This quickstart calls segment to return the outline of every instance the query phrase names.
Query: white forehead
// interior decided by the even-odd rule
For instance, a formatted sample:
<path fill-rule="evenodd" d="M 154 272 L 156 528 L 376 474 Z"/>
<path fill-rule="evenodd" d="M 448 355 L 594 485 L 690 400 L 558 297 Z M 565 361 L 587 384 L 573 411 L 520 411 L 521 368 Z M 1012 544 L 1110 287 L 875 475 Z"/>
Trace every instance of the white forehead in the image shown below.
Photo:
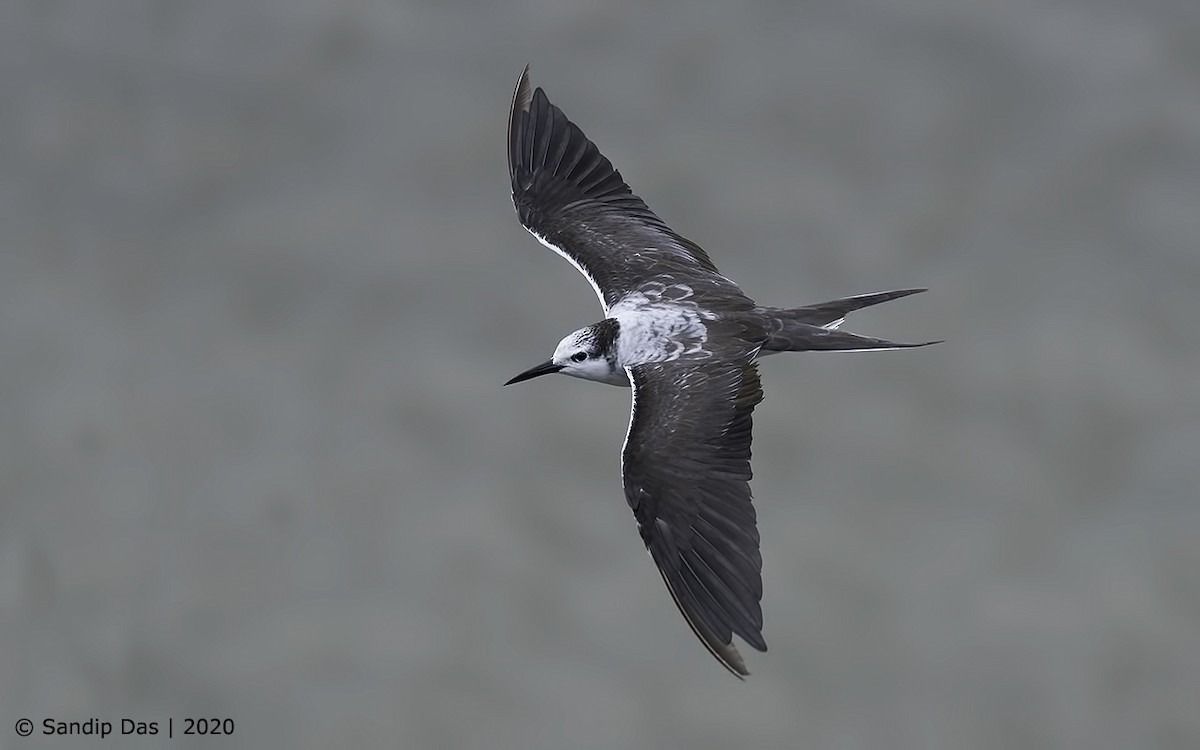
<path fill-rule="evenodd" d="M 556 348 L 554 354 L 554 359 L 565 357 L 582 349 L 586 349 L 590 339 L 590 334 L 587 328 L 573 332 L 562 339 Z"/>

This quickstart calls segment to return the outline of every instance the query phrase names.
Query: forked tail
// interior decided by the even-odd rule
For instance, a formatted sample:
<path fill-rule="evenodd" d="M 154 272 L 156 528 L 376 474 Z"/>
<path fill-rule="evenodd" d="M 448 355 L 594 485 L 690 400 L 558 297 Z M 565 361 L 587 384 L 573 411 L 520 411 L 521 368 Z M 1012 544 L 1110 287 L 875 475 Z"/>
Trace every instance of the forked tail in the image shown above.
<path fill-rule="evenodd" d="M 908 289 L 855 296 L 798 308 L 762 308 L 761 312 L 767 319 L 768 339 L 763 348 L 763 352 L 798 351 L 859 351 L 909 348 L 925 346 L 941 342 L 904 343 L 864 336 L 837 330 L 846 315 L 856 310 L 925 291 L 925 289 Z"/>

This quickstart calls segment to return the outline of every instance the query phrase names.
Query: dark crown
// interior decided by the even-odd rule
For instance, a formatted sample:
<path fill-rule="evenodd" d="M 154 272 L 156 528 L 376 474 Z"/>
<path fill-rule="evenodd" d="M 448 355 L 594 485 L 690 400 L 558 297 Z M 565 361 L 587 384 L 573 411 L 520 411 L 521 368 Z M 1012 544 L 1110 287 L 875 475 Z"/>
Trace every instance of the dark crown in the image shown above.
<path fill-rule="evenodd" d="M 591 326 L 591 332 L 593 336 L 593 341 L 597 349 L 602 352 L 606 352 L 610 351 L 619 335 L 619 322 L 615 319 L 611 318 L 607 318 Z"/>

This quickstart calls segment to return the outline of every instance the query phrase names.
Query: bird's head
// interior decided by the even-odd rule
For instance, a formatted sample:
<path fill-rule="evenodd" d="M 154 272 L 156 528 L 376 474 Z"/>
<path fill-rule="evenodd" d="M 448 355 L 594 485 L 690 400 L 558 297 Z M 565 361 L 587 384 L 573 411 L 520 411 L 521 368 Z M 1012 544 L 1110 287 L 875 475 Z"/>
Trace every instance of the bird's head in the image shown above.
<path fill-rule="evenodd" d="M 615 349 L 619 330 L 618 321 L 610 318 L 571 333 L 560 341 L 551 359 L 519 374 L 504 384 L 509 385 L 547 374 L 558 373 L 618 386 L 629 386 L 628 378 L 623 368 L 618 366 Z"/>

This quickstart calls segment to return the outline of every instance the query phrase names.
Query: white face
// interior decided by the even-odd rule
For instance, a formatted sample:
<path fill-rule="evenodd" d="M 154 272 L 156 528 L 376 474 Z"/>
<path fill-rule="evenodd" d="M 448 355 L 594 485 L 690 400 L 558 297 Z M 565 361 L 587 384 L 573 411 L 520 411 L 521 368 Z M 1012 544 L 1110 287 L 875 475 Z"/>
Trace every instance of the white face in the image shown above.
<path fill-rule="evenodd" d="M 591 337 L 589 329 L 585 328 L 568 335 L 558 344 L 551 361 L 562 367 L 561 374 L 614 385 L 629 386 L 628 378 L 623 368 L 613 367 Z"/>

